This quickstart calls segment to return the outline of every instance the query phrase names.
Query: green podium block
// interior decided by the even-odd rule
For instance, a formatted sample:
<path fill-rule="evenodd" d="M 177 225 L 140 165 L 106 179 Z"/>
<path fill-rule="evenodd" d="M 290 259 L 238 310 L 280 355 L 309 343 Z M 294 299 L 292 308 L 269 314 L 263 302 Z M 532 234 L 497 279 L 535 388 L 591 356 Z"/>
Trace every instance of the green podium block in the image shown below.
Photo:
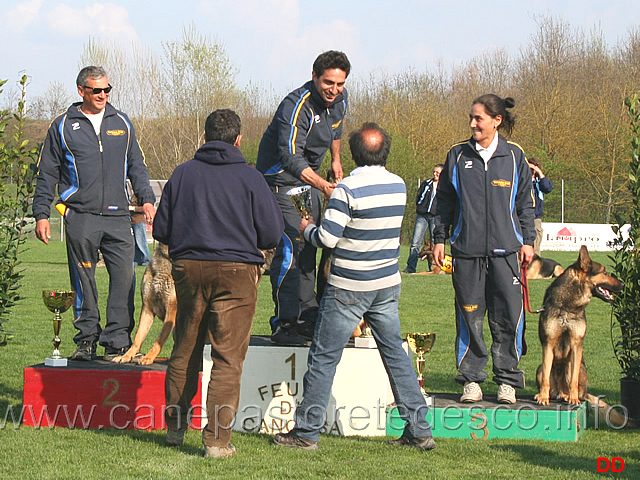
<path fill-rule="evenodd" d="M 495 395 L 485 395 L 483 401 L 472 404 L 458 403 L 460 394 L 434 393 L 432 397 L 434 406 L 430 408 L 426 417 L 431 426 L 433 436 L 441 438 L 455 438 L 480 440 L 493 439 L 536 439 L 552 441 L 577 441 L 587 427 L 587 402 L 577 407 L 571 407 L 563 402 L 554 402 L 546 406 L 537 405 L 533 397 L 518 397 L 518 402 L 513 405 L 498 404 Z M 402 434 L 405 422 L 399 416 L 397 406 L 387 408 L 386 425 L 386 433 L 390 436 L 398 436 Z"/>

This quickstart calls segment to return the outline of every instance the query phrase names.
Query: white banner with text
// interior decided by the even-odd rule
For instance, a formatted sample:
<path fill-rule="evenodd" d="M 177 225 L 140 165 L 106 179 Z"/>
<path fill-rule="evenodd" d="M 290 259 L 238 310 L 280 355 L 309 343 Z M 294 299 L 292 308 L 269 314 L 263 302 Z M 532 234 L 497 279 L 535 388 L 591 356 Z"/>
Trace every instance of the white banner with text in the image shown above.
<path fill-rule="evenodd" d="M 553 251 L 579 251 L 581 245 L 586 245 L 590 251 L 609 251 L 613 249 L 614 243 L 616 236 L 610 224 L 557 223 L 543 222 L 542 226 L 544 231 L 541 246 L 542 251 L 548 250 Z M 627 232 L 630 226 L 624 225 L 623 231 Z"/>

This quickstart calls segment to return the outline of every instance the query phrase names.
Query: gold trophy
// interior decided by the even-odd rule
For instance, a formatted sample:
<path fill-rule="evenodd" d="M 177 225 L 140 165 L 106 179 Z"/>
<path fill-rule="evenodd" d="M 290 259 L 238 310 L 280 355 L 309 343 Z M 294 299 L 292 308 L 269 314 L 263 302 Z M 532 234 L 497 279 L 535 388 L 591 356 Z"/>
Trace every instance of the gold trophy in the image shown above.
<path fill-rule="evenodd" d="M 59 336 L 62 318 L 61 314 L 68 310 L 71 306 L 75 295 L 75 291 L 53 290 L 43 290 L 43 299 L 44 303 L 50 311 L 54 313 L 53 325 L 54 333 L 53 346 L 54 344 L 54 350 L 50 357 L 45 359 L 45 365 L 57 367 L 62 366 L 67 366 L 67 359 L 62 356 L 59 350 L 59 346 L 61 342 Z"/>
<path fill-rule="evenodd" d="M 424 389 L 424 379 L 423 374 L 425 363 L 425 359 L 424 354 L 430 351 L 435 341 L 436 333 L 408 333 L 405 337 L 410 348 L 417 356 L 416 363 L 418 374 L 418 382 L 422 393 L 425 397 L 429 397 L 429 396 Z"/>
<path fill-rule="evenodd" d="M 302 186 L 293 188 L 286 192 L 290 198 L 294 206 L 302 218 L 308 219 L 311 214 L 312 205 L 311 190 L 311 186 L 306 185 Z"/>

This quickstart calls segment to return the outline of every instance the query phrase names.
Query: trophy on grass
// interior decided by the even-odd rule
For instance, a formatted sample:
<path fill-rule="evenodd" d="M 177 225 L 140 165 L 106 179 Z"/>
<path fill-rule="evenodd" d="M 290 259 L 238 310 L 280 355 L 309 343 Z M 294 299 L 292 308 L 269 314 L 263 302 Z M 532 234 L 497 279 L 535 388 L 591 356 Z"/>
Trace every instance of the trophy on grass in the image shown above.
<path fill-rule="evenodd" d="M 408 333 L 405 337 L 410 348 L 417 356 L 416 363 L 418 374 L 418 382 L 422 393 L 425 397 L 429 397 L 424 388 L 424 380 L 423 373 L 425 365 L 425 359 L 424 354 L 430 351 L 435 341 L 436 333 Z"/>
<path fill-rule="evenodd" d="M 49 310 L 54 313 L 53 326 L 54 332 L 54 336 L 53 340 L 54 350 L 50 357 L 45 359 L 45 365 L 57 367 L 60 366 L 67 366 L 67 359 L 62 356 L 59 350 L 59 346 L 61 342 L 59 336 L 62 318 L 61 314 L 68 310 L 71 306 L 75 295 L 75 291 L 53 290 L 43 290 L 43 299 L 44 303 Z"/>
<path fill-rule="evenodd" d="M 302 218 L 308 219 L 311 214 L 312 205 L 311 190 L 311 186 L 306 185 L 304 186 L 296 187 L 291 189 L 286 192 L 297 211 Z"/>

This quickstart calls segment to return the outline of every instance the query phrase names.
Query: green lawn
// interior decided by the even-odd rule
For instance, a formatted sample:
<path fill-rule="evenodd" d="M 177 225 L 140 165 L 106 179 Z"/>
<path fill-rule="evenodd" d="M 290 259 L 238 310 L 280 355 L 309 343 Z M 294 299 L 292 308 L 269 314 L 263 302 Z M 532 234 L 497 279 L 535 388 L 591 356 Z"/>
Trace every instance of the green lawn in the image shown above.
<path fill-rule="evenodd" d="M 101 430 L 23 427 L 4 419 L 9 406 L 20 408 L 22 401 L 23 367 L 40 363 L 52 352 L 52 314 L 42 305 L 42 289 L 69 288 L 64 244 L 56 240 L 48 246 L 30 240 L 22 259 L 25 276 L 22 292 L 25 297 L 6 326 L 16 334 L 6 347 L 0 347 L 0 470 L 5 478 L 201 478 L 205 476 L 243 479 L 252 478 L 457 478 L 466 477 L 599 478 L 606 474 L 596 472 L 598 457 L 619 457 L 625 460 L 625 471 L 611 475 L 617 478 L 640 478 L 640 436 L 637 430 L 588 429 L 577 443 L 559 443 L 539 441 L 437 439 L 438 449 L 427 453 L 387 446 L 382 438 L 367 438 L 323 436 L 319 452 L 288 451 L 272 445 L 268 435 L 234 434 L 233 441 L 239 453 L 229 459 L 213 461 L 201 457 L 201 440 L 198 431 L 189 431 L 183 448 L 166 448 L 163 431 Z M 437 334 L 435 346 L 427 358 L 426 384 L 432 392 L 460 392 L 460 387 L 453 380 L 455 373 L 454 354 L 453 289 L 449 275 L 403 275 L 401 318 L 403 332 L 433 331 Z M 590 375 L 590 393 L 605 396 L 610 405 L 619 402 L 619 368 L 613 356 L 609 331 L 610 306 L 596 299 L 587 309 L 589 329 L 585 342 L 585 359 Z M 527 332 L 528 353 L 520 364 L 527 375 L 527 388 L 521 394 L 536 394 L 534 375 L 541 358 L 537 332 L 537 315 L 528 315 Z M 253 334 L 269 334 L 268 320 L 272 309 L 268 279 L 262 279 Z M 63 317 L 61 352 L 67 357 L 74 351 L 74 330 L 67 312 Z M 539 308 L 548 280 L 530 281 L 532 309 Z M 542 252 L 566 266 L 575 260 L 577 253 Z M 98 270 L 102 307 L 106 296 L 106 270 Z M 143 350 L 148 349 L 159 330 L 160 322 L 156 321 Z M 593 259 L 609 264 L 606 253 L 593 253 Z M 497 387 L 489 381 L 483 390 L 495 394 Z M 405 266 L 408 249 L 404 248 L 400 268 Z M 170 339 L 161 356 L 169 356 L 171 349 Z M 140 267 L 137 272 L 139 282 L 145 269 Z"/>

